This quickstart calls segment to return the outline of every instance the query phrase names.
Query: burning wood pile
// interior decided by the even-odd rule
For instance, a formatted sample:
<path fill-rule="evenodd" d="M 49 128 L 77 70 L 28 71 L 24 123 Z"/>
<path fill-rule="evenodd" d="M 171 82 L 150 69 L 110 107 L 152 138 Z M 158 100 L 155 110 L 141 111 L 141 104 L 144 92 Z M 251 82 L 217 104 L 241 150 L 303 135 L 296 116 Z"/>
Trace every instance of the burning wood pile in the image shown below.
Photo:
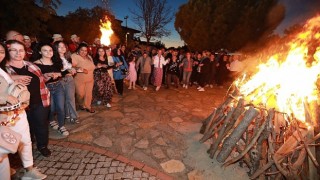
<path fill-rule="evenodd" d="M 266 63 L 259 66 L 259 71 L 248 79 L 245 75 L 233 83 L 231 92 L 223 103 L 217 108 L 203 121 L 203 125 L 200 131 L 204 136 L 199 141 L 204 142 L 208 141 L 212 142 L 208 151 L 211 158 L 214 158 L 225 166 L 238 162 L 245 164 L 249 169 L 249 174 L 251 179 L 264 178 L 276 179 L 285 177 L 287 179 L 318 179 L 317 170 L 318 164 L 315 154 L 315 141 L 320 137 L 320 133 L 316 135 L 314 129 L 318 127 L 318 112 L 319 90 L 318 84 L 320 72 L 320 16 L 308 21 L 301 32 L 286 45 L 286 50 L 272 55 Z M 310 48 L 316 43 L 316 48 Z"/>

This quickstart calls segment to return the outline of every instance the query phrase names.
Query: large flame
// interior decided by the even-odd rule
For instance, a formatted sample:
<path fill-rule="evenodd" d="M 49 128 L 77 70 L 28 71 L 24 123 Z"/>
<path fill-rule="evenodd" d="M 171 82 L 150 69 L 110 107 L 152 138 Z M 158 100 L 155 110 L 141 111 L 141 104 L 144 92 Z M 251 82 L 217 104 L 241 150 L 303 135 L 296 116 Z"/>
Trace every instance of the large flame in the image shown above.
<path fill-rule="evenodd" d="M 276 53 L 264 64 L 259 65 L 257 73 L 248 80 L 244 77 L 236 82 L 241 92 L 244 96 L 246 101 L 250 102 L 258 106 L 262 105 L 268 108 L 274 108 L 279 111 L 283 112 L 296 119 L 305 122 L 305 107 L 306 103 L 310 103 L 318 99 L 317 81 L 320 73 L 320 49 L 317 44 L 313 57 L 310 57 L 310 48 L 313 43 L 319 43 L 320 17 L 320 15 L 308 21 L 303 28 L 303 31 L 298 34 L 286 45 L 288 50 L 280 52 L 280 50 Z"/>
<path fill-rule="evenodd" d="M 107 46 L 111 44 L 111 40 L 110 39 L 113 33 L 114 33 L 111 27 L 111 21 L 107 18 L 109 17 L 107 17 L 106 16 L 104 20 L 100 20 L 101 24 L 100 26 L 100 30 L 102 34 L 101 39 L 100 37 L 101 41 L 101 45 L 102 44 Z"/>

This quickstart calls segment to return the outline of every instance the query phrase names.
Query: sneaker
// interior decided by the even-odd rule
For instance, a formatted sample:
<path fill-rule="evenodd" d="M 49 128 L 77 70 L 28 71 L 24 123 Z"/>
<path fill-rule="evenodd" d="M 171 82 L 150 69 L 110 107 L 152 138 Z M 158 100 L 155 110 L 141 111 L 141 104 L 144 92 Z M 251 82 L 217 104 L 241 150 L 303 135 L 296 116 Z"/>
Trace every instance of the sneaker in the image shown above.
<path fill-rule="evenodd" d="M 157 86 L 156 89 L 156 91 L 159 91 L 160 90 L 160 86 Z"/>
<path fill-rule="evenodd" d="M 72 119 L 68 116 L 66 116 L 65 119 L 65 121 L 70 121 Z"/>
<path fill-rule="evenodd" d="M 37 167 L 32 168 L 30 171 L 26 171 L 22 177 L 20 178 L 23 180 L 41 180 L 46 178 L 48 176 L 46 175 L 41 173 Z"/>
<path fill-rule="evenodd" d="M 201 91 L 205 91 L 205 89 L 204 88 L 201 88 L 197 91 L 203 92 Z"/>
<path fill-rule="evenodd" d="M 111 108 L 112 107 L 110 103 L 108 103 L 107 102 L 106 107 Z"/>
<path fill-rule="evenodd" d="M 70 121 L 72 123 L 79 124 L 81 122 L 76 118 L 71 118 Z"/>
<path fill-rule="evenodd" d="M 146 91 L 147 89 L 147 87 L 145 87 L 142 89 Z"/>
<path fill-rule="evenodd" d="M 50 121 L 50 123 L 49 123 L 51 128 L 55 130 L 57 130 L 59 127 L 58 123 L 55 121 Z"/>
<path fill-rule="evenodd" d="M 203 87 L 200 86 L 196 88 L 198 89 L 197 90 L 201 89 Z"/>
<path fill-rule="evenodd" d="M 59 133 L 60 133 L 64 136 L 68 136 L 69 134 L 68 130 L 64 127 L 66 126 L 63 126 L 58 129 Z"/>
<path fill-rule="evenodd" d="M 51 151 L 46 147 L 41 147 L 43 148 L 38 149 L 41 154 L 45 157 L 49 157 L 51 155 Z"/>
<path fill-rule="evenodd" d="M 186 84 L 185 89 L 188 89 L 188 85 L 187 86 Z"/>
<path fill-rule="evenodd" d="M 102 101 L 97 101 L 97 105 L 101 105 Z"/>
<path fill-rule="evenodd" d="M 185 86 L 187 85 L 183 84 L 183 88 L 187 87 Z"/>

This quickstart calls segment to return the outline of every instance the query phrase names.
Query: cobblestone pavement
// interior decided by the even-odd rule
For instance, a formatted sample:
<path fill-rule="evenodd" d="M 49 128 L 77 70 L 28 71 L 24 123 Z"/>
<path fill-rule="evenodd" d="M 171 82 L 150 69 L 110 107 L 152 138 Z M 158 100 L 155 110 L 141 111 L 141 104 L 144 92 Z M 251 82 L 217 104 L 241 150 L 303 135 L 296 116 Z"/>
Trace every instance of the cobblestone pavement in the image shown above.
<path fill-rule="evenodd" d="M 237 178 L 248 179 L 247 175 L 235 167 L 222 169 L 216 161 L 209 158 L 206 152 L 210 143 L 198 143 L 202 135 L 198 133 L 201 126 L 201 122 L 212 112 L 214 107 L 219 106 L 226 94 L 228 88 L 208 88 L 203 92 L 198 92 L 194 86 L 187 89 L 179 88 L 161 89 L 157 92 L 150 87 L 147 91 L 141 89 L 131 90 L 126 89 L 122 97 L 115 95 L 112 100 L 112 107 L 108 108 L 104 106 L 94 106 L 97 112 L 92 114 L 84 111 L 79 111 L 81 124 L 66 123 L 66 127 L 70 130 L 70 134 L 66 139 L 56 131 L 50 130 L 50 147 L 53 152 L 52 156 L 48 158 L 43 157 L 36 152 L 34 157 L 36 166 L 40 167 L 42 172 L 48 175 L 48 179 L 186 179 L 190 178 L 190 174 L 194 174 L 201 179 L 224 179 L 225 176 L 233 173 L 237 174 Z"/>

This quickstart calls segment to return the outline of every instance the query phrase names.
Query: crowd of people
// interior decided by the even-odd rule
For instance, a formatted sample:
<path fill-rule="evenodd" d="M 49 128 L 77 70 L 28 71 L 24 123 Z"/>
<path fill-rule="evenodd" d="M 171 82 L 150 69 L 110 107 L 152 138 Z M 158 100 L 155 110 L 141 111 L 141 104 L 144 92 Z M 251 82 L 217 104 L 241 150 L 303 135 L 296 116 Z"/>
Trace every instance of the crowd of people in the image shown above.
<path fill-rule="evenodd" d="M 5 43 L 0 45 L 1 77 L 9 77 L 8 83 L 16 82 L 26 86 L 31 95 L 28 108 L 22 109 L 19 114 L 21 121 L 11 128 L 24 136 L 20 155 L 26 170 L 24 177 L 30 177 L 36 179 L 42 179 L 46 176 L 33 167 L 32 148 L 31 142 L 35 143 L 38 151 L 45 157 L 49 157 L 52 153 L 48 148 L 48 136 L 49 128 L 56 130 L 63 136 L 69 136 L 69 131 L 65 126 L 65 122 L 80 123 L 78 109 L 91 113 L 95 113 L 94 105 L 112 107 L 112 97 L 116 94 L 122 97 L 126 81 L 130 90 L 136 90 L 139 85 L 146 92 L 150 86 L 157 92 L 163 86 L 168 89 L 181 87 L 187 89 L 191 86 L 196 86 L 199 91 L 205 91 L 205 87 L 222 86 L 231 78 L 237 77 L 244 67 L 238 55 L 231 56 L 224 52 L 216 53 L 205 51 L 201 53 L 179 50 L 172 48 L 168 49 L 162 48 L 158 49 L 149 47 L 142 49 L 138 46 L 129 51 L 124 45 L 108 47 L 101 45 L 99 38 L 95 38 L 93 46 L 82 42 L 79 37 L 75 34 L 70 37 L 71 43 L 66 43 L 60 34 L 53 34 L 51 42 L 32 42 L 29 36 L 23 35 L 16 31 L 8 31 Z M 7 172 L 8 166 L 7 156 L 0 152 L 0 173 Z M 13 104 L 17 100 L 9 95 L 2 104 Z"/>

